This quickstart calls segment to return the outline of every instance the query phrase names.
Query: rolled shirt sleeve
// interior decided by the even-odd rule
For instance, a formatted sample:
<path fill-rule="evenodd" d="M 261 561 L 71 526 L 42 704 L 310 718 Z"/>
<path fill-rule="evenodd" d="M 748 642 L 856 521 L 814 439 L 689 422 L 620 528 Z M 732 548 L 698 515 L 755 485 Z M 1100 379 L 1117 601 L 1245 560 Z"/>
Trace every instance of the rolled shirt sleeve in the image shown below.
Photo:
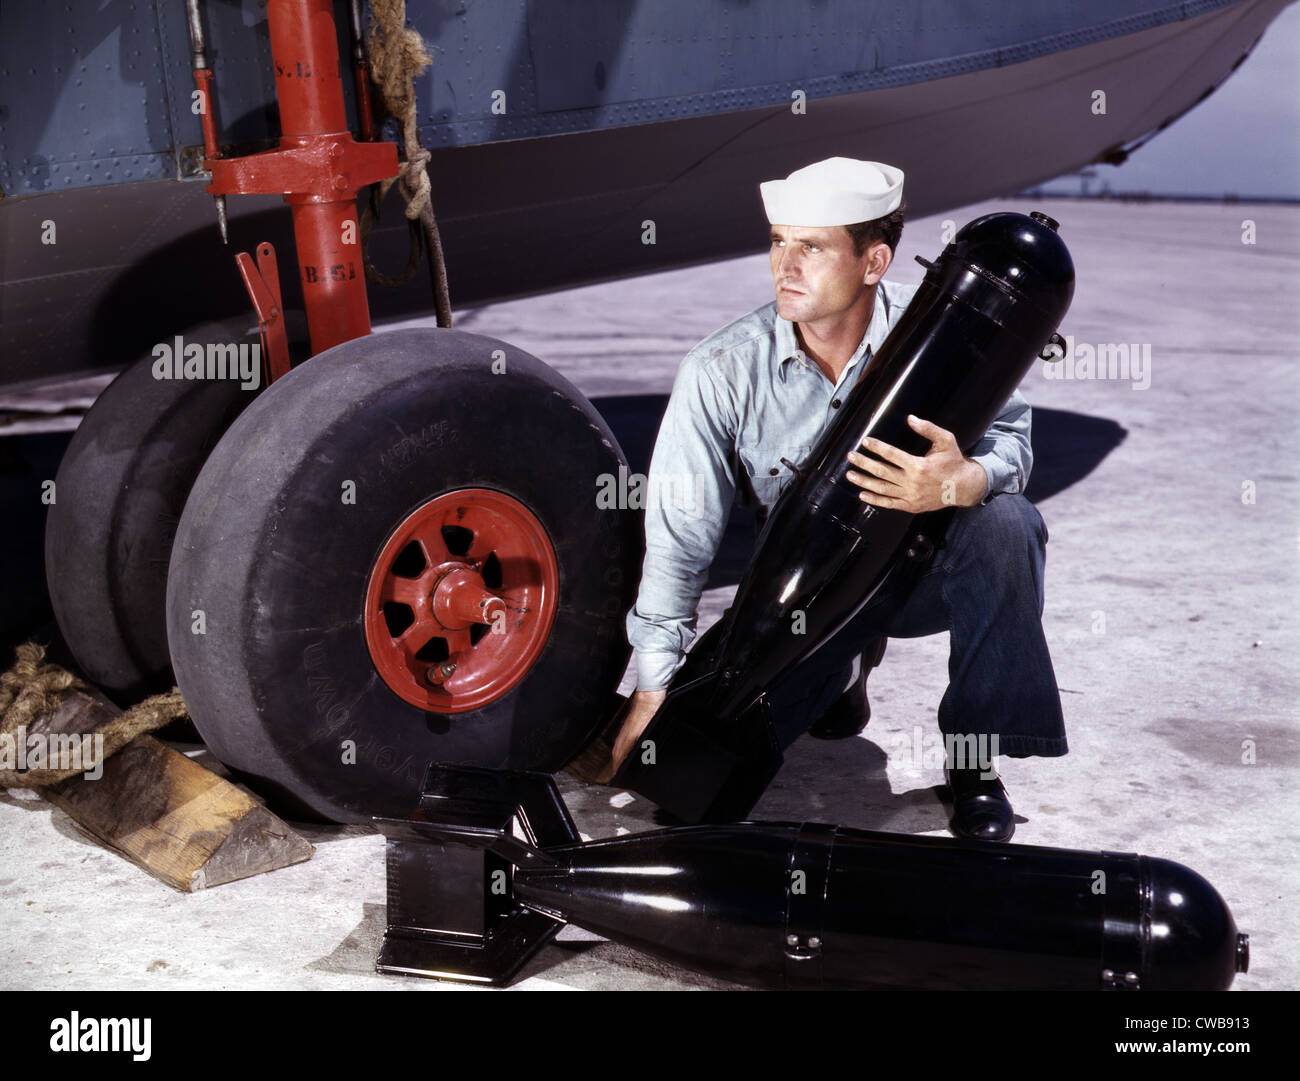
<path fill-rule="evenodd" d="M 625 622 L 629 640 L 636 652 L 637 690 L 665 688 L 695 635 L 697 605 L 727 523 L 736 488 L 734 452 L 736 426 L 735 403 L 720 389 L 712 371 L 708 354 L 689 353 L 679 369 L 655 446 L 644 494 L 646 549 L 638 597 Z"/>
<path fill-rule="evenodd" d="M 988 478 L 988 486 L 981 502 L 987 504 L 995 495 L 1023 493 L 1028 482 L 1033 460 L 1030 438 L 1031 426 L 1031 408 L 1017 389 L 1011 396 L 984 436 L 978 441 L 969 456 L 984 468 Z"/>

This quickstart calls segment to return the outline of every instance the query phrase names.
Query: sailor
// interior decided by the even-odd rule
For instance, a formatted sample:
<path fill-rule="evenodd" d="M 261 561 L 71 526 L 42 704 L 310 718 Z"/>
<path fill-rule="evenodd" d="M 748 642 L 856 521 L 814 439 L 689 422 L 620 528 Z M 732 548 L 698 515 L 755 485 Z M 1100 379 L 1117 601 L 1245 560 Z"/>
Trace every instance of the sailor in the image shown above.
<path fill-rule="evenodd" d="M 903 227 L 903 173 L 880 163 L 834 156 L 759 186 L 768 219 L 775 299 L 709 336 L 687 355 L 679 369 L 649 467 L 651 490 L 696 492 L 699 507 L 654 500 L 646 509 L 646 552 L 638 596 L 626 624 L 636 654 L 637 688 L 613 750 L 614 765 L 623 760 L 664 699 L 666 687 L 694 637 L 698 601 L 738 493 L 764 518 L 918 289 L 886 280 Z M 1007 841 L 1015 831 L 1012 807 L 990 757 L 1060 756 L 1067 752 L 1060 698 L 1041 624 L 1046 528 L 1037 510 L 1023 495 L 1032 464 L 1029 407 L 1017 390 L 969 455 L 963 455 L 952 433 L 916 416 L 907 423 L 931 444 L 927 454 L 916 457 L 872 438 L 845 463 L 847 476 L 871 505 L 949 520 L 930 555 L 890 578 L 852 622 L 768 693 L 778 738 L 784 748 L 805 731 L 824 739 L 856 737 L 870 718 L 864 683 L 889 638 L 950 632 L 949 684 L 937 710 L 953 807 L 952 830 L 960 836 Z"/>

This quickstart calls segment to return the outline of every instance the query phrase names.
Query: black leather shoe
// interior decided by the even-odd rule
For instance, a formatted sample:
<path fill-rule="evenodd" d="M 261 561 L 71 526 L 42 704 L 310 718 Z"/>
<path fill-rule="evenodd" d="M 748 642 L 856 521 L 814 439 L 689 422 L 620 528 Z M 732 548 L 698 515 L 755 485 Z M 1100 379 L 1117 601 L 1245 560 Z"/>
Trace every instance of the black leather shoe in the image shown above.
<path fill-rule="evenodd" d="M 1014 813 L 1005 788 L 999 778 L 984 779 L 979 768 L 952 770 L 945 767 L 945 775 L 953 801 L 953 815 L 950 826 L 955 835 L 979 840 L 1008 841 L 1014 833 Z"/>
<path fill-rule="evenodd" d="M 866 689 L 867 679 L 871 669 L 879 665 L 884 655 L 887 639 L 882 637 L 869 644 L 863 651 L 860 660 L 860 670 L 858 678 L 827 710 L 809 730 L 810 736 L 825 740 L 834 740 L 854 737 L 864 730 L 870 719 L 871 711 Z"/>

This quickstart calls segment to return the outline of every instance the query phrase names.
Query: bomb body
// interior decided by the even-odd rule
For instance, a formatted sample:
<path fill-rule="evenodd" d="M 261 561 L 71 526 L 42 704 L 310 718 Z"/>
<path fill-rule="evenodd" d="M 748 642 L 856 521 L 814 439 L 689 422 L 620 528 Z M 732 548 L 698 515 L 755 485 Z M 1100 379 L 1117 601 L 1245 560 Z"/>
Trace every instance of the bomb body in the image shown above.
<path fill-rule="evenodd" d="M 689 826 L 582 843 L 548 777 L 442 767 L 431 769 L 418 822 L 379 821 L 389 840 L 389 928 L 380 969 L 503 983 L 565 922 L 701 972 L 756 986 L 824 988 L 885 987 L 1084 989 L 1225 989 L 1248 962 L 1248 945 L 1222 898 L 1204 878 L 1178 863 L 1143 856 L 885 834 L 820 824 L 752 823 Z M 516 819 L 533 840 L 557 843 L 524 843 L 509 835 Z M 432 903 L 422 906 L 414 894 L 422 885 Z"/>

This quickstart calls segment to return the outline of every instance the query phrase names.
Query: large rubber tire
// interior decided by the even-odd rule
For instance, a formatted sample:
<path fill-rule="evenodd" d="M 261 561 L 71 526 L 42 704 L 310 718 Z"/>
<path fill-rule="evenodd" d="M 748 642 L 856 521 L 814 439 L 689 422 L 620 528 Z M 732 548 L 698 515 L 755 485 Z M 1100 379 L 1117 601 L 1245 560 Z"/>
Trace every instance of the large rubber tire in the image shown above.
<path fill-rule="evenodd" d="M 539 360 L 503 342 L 451 330 L 418 329 L 378 334 L 336 346 L 274 384 L 233 425 L 202 469 L 180 523 L 168 580 L 168 631 L 175 672 L 195 723 L 214 754 L 282 804 L 339 821 L 363 821 L 374 815 L 407 817 L 416 806 L 426 767 L 432 761 L 518 769 L 559 770 L 606 716 L 629 655 L 622 621 L 634 598 L 642 548 L 638 513 L 597 507 L 597 479 L 626 465 L 616 439 L 577 389 Z M 494 701 L 464 713 L 431 712 L 408 703 L 381 679 L 368 649 L 363 614 L 371 569 L 396 526 L 434 496 L 467 488 L 487 488 L 514 498 L 536 516 L 553 546 L 559 572 L 558 609 L 541 653 L 521 681 Z M 342 500 L 345 481 L 355 485 L 355 505 Z"/>
<path fill-rule="evenodd" d="M 103 391 L 77 429 L 60 464 L 46 527 L 45 558 L 47 585 L 58 624 L 68 646 L 87 678 L 106 689 L 131 694 L 172 686 L 165 614 L 166 575 L 173 537 L 187 497 L 203 463 L 224 432 L 255 395 L 234 380 L 156 379 L 153 374 L 154 357 L 146 357 L 127 368 Z M 251 318 L 196 327 L 182 336 L 186 342 L 256 343 L 259 335 L 247 331 Z"/>

